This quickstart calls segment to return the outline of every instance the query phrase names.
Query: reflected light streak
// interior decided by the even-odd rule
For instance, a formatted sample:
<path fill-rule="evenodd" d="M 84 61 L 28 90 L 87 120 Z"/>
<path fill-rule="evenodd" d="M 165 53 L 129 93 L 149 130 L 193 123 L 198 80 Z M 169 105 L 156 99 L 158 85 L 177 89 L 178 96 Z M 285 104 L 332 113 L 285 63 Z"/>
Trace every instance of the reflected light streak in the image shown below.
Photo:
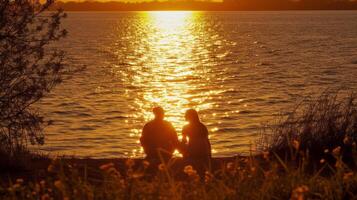
<path fill-rule="evenodd" d="M 205 110 L 213 105 L 211 104 L 204 104 L 204 101 L 209 98 L 210 94 L 193 99 L 192 91 L 195 87 L 193 80 L 199 78 L 209 79 L 209 77 L 204 77 L 204 73 L 196 69 L 198 64 L 199 58 L 194 58 L 192 53 L 196 38 L 194 30 L 191 30 L 191 25 L 195 20 L 195 12 L 183 11 L 167 11 L 161 12 L 151 12 L 143 13 L 144 17 L 149 28 L 145 41 L 147 41 L 145 48 L 139 46 L 139 49 L 148 49 L 144 52 L 146 60 L 144 68 L 138 70 L 132 78 L 132 85 L 142 88 L 142 93 L 140 97 L 135 97 L 135 103 L 140 111 L 138 113 L 146 122 L 154 118 L 151 111 L 154 106 L 162 106 L 166 113 L 166 120 L 170 121 L 176 129 L 181 140 L 181 130 L 185 123 L 184 116 L 185 111 L 195 105 L 193 108 L 200 110 L 200 104 Z M 132 156 L 137 156 L 137 153 L 142 153 L 142 148 L 132 152 Z M 132 131 L 135 135 L 140 136 L 141 130 L 139 134 L 137 128 Z M 179 156 L 177 150 L 174 155 Z"/>

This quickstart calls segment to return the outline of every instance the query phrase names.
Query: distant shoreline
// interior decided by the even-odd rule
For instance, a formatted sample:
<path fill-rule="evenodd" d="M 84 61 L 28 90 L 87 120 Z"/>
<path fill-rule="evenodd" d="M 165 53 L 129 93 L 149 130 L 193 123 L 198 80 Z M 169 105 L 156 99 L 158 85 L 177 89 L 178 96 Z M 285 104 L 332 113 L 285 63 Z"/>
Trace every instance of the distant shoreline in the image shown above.
<path fill-rule="evenodd" d="M 313 10 L 308 10 L 304 9 L 306 10 L 63 10 L 66 12 L 84 12 L 82 13 L 89 12 L 87 13 L 94 12 L 114 12 L 112 13 L 121 12 L 172 12 L 178 11 L 177 12 L 183 11 L 182 12 L 188 11 L 186 12 L 289 12 L 293 11 L 297 12 L 312 11 L 320 11 L 320 12 L 324 11 L 328 12 L 329 11 L 357 11 L 357 9 L 343 10 L 332 10 L 334 9 L 328 10 L 317 10 L 319 9 Z"/>
<path fill-rule="evenodd" d="M 166 1 L 160 2 L 156 1 L 150 2 L 133 3 L 115 2 L 57 2 L 53 8 L 56 9 L 60 8 L 66 11 L 82 11 L 86 12 L 95 11 L 335 11 L 339 10 L 352 11 L 357 10 L 357 1 L 321 2 L 318 1 L 314 2 L 300 2 L 277 0 L 270 0 L 264 3 L 257 0 L 248 1 L 246 0 L 237 1 L 233 0 L 229 0 L 222 2 L 214 2 L 192 1 L 186 1 L 172 2 Z"/>

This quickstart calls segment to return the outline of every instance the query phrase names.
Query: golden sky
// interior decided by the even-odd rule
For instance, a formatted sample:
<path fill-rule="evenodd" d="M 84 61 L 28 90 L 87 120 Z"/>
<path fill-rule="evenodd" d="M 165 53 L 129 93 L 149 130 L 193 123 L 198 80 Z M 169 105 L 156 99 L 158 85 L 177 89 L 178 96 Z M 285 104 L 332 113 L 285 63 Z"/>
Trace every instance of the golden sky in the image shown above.
<path fill-rule="evenodd" d="M 155 1 L 153 0 L 58 0 L 56 1 L 67 2 L 116 2 L 114 1 L 121 2 L 146 2 Z M 200 1 L 217 2 L 221 2 L 224 0 L 194 0 L 196 1 Z M 154 0 L 157 1 L 185 1 L 183 0 Z"/>

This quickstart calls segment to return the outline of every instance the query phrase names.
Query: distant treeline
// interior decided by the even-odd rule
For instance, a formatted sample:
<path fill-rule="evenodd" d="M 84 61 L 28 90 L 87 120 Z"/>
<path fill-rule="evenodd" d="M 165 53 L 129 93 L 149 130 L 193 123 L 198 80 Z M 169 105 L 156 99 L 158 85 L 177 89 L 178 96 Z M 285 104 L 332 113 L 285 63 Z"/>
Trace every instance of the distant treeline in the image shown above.
<path fill-rule="evenodd" d="M 149 2 L 132 3 L 118 2 L 97 2 L 93 1 L 79 2 L 58 2 L 55 7 L 60 7 L 67 11 L 136 11 L 159 10 L 218 10 L 216 11 L 231 10 L 357 10 L 357 0 L 225 0 L 221 2 L 187 1 L 167 1 L 161 2 L 157 1 Z"/>

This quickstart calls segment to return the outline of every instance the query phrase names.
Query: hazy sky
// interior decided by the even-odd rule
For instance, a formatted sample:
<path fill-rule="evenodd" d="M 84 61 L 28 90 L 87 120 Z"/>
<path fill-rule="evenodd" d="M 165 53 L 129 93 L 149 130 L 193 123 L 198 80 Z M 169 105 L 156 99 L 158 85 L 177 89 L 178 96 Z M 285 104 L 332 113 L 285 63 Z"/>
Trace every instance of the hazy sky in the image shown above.
<path fill-rule="evenodd" d="M 124 2 L 145 2 L 145 1 L 149 2 L 154 0 L 56 0 L 58 1 L 65 2 L 83 2 L 87 1 L 91 2 L 89 1 L 98 2 L 111 2 L 115 1 Z M 194 0 L 197 1 L 205 1 L 218 2 L 222 2 L 222 0 Z M 156 1 L 169 1 L 167 0 L 155 0 Z M 183 1 L 181 0 L 168 0 L 171 1 Z"/>

